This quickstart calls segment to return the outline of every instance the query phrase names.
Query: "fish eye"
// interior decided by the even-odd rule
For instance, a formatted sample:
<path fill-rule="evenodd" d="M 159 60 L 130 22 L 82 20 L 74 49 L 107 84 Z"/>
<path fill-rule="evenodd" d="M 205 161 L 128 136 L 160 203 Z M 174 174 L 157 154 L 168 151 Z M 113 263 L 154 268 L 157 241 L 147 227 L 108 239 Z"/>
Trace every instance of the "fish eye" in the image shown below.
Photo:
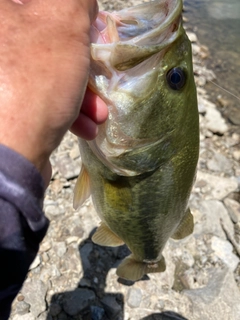
<path fill-rule="evenodd" d="M 186 81 L 186 77 L 185 73 L 181 68 L 177 67 L 176 67 L 174 68 L 173 68 L 168 71 L 166 76 L 168 84 L 173 90 L 179 90 L 185 85 Z"/>

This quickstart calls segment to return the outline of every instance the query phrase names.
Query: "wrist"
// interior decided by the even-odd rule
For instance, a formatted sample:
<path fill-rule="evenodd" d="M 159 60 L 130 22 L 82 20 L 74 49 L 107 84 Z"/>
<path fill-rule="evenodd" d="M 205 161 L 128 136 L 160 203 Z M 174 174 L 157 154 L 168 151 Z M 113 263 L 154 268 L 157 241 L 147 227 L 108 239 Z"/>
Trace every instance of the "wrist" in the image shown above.
<path fill-rule="evenodd" d="M 2 117 L 0 112 L 0 118 L 3 119 L 4 124 L 3 125 L 0 132 L 0 144 L 4 145 L 18 153 L 23 156 L 28 160 L 37 168 L 41 174 L 44 169 L 48 161 L 50 155 L 49 151 L 43 149 L 43 143 L 38 142 L 36 138 L 35 132 L 30 132 L 30 128 L 19 119 L 17 125 L 14 119 L 5 119 Z"/>

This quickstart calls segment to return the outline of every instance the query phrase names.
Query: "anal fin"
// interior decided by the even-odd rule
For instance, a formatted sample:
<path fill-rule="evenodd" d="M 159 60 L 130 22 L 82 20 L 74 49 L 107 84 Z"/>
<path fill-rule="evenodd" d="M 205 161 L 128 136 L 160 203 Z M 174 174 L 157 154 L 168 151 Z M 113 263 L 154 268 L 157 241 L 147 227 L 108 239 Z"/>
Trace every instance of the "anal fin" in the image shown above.
<path fill-rule="evenodd" d="M 117 269 L 117 275 L 122 278 L 127 280 L 136 281 L 142 278 L 145 274 L 152 273 L 164 272 L 166 268 L 165 260 L 163 256 L 160 261 L 152 263 L 148 263 L 141 261 L 137 261 L 132 254 L 124 259 Z"/>
<path fill-rule="evenodd" d="M 83 164 L 75 186 L 74 191 L 73 205 L 74 209 L 76 209 L 81 206 L 84 202 L 90 195 L 90 181 L 89 176 Z"/>
<path fill-rule="evenodd" d="M 124 243 L 122 239 L 118 237 L 115 233 L 113 233 L 110 229 L 105 223 L 101 223 L 101 224 L 96 231 L 92 237 L 92 241 L 97 244 L 103 246 L 109 246 L 113 247 L 123 245 Z"/>
<path fill-rule="evenodd" d="M 175 233 L 170 237 L 176 240 L 182 239 L 190 235 L 193 231 L 194 225 L 193 216 L 191 213 L 190 209 L 188 208 Z"/>

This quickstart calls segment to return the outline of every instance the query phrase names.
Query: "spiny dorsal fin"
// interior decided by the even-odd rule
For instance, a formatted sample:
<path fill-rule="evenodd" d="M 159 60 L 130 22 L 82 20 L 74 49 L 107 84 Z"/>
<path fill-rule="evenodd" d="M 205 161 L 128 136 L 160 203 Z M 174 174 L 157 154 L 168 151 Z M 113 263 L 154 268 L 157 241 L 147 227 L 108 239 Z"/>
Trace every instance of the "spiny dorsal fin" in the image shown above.
<path fill-rule="evenodd" d="M 83 164 L 75 186 L 74 191 L 73 205 L 74 209 L 76 209 L 81 206 L 84 202 L 90 195 L 90 181 L 89 176 Z"/>
<path fill-rule="evenodd" d="M 166 268 L 165 260 L 164 257 L 159 261 L 155 263 L 150 264 L 142 261 L 136 261 L 132 253 L 130 256 L 126 257 L 117 269 L 117 275 L 122 278 L 125 279 L 129 280 L 134 281 L 141 279 L 145 274 L 150 273 L 164 272 Z"/>
<path fill-rule="evenodd" d="M 92 238 L 92 241 L 97 244 L 103 246 L 109 246 L 113 247 L 123 245 L 124 243 L 122 239 L 118 237 L 115 233 L 114 234 L 106 224 L 102 222 L 100 226 L 99 226 L 97 230 L 94 234 Z"/>
<path fill-rule="evenodd" d="M 193 216 L 191 213 L 190 209 L 188 208 L 175 233 L 170 237 L 176 240 L 182 239 L 190 235 L 193 231 L 194 225 Z"/>

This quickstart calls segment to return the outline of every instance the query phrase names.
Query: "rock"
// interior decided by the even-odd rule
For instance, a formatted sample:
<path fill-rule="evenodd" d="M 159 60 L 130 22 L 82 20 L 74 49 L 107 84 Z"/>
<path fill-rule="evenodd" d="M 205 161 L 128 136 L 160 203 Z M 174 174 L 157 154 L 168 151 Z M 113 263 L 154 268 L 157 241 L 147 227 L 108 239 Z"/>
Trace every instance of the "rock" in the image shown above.
<path fill-rule="evenodd" d="M 48 205 L 45 205 L 44 211 L 47 217 L 51 220 L 52 217 L 54 217 L 62 215 L 65 213 L 65 208 L 61 205 L 60 205 L 56 202 Z"/>
<path fill-rule="evenodd" d="M 80 163 L 79 163 L 71 158 L 68 152 L 66 152 L 59 155 L 58 156 L 55 160 L 55 165 L 63 177 L 68 180 L 71 179 L 78 177 L 80 170 Z"/>
<path fill-rule="evenodd" d="M 233 156 L 235 160 L 240 161 L 240 150 L 237 150 L 233 151 Z"/>
<path fill-rule="evenodd" d="M 57 320 L 69 320 L 69 319 L 68 315 L 64 312 L 63 311 L 57 316 Z"/>
<path fill-rule="evenodd" d="M 231 218 L 234 223 L 238 223 L 240 220 L 240 203 L 235 200 L 229 198 L 225 198 L 224 200 L 224 204 L 227 209 L 229 214 Z"/>
<path fill-rule="evenodd" d="M 60 313 L 62 310 L 61 306 L 59 304 L 55 303 L 51 303 L 49 307 L 51 316 L 55 317 L 60 314 Z"/>
<path fill-rule="evenodd" d="M 20 301 L 16 303 L 16 313 L 19 315 L 23 315 L 29 313 L 30 309 L 30 304 L 26 303 L 23 299 L 23 301 Z"/>
<path fill-rule="evenodd" d="M 57 256 L 61 258 L 62 257 L 63 257 L 67 250 L 65 243 L 66 242 L 61 241 L 63 242 L 54 242 L 53 244 L 53 248 L 54 252 L 58 255 Z"/>
<path fill-rule="evenodd" d="M 80 249 L 80 253 L 81 259 L 83 270 L 85 270 L 91 268 L 91 265 L 89 261 L 89 258 L 88 258 L 90 254 L 93 249 L 93 245 L 92 243 L 88 243 L 86 244 Z"/>
<path fill-rule="evenodd" d="M 88 279 L 83 277 L 83 279 L 82 277 L 79 283 L 79 286 L 82 287 L 86 287 L 91 288 L 91 281 Z"/>
<path fill-rule="evenodd" d="M 204 114 L 206 113 L 206 101 L 203 97 L 202 99 L 202 96 L 198 95 L 198 109 L 199 113 Z"/>
<path fill-rule="evenodd" d="M 31 265 L 30 264 L 29 270 L 31 270 L 39 266 L 41 262 L 41 259 L 39 255 L 38 254 Z"/>
<path fill-rule="evenodd" d="M 68 245 L 74 242 L 78 242 L 79 238 L 80 237 L 75 236 L 71 236 L 66 239 L 66 244 Z"/>
<path fill-rule="evenodd" d="M 195 43 L 192 43 L 192 51 L 193 55 L 199 55 L 201 51 L 201 48 L 199 47 L 200 46 Z"/>
<path fill-rule="evenodd" d="M 130 288 L 128 291 L 128 295 L 127 300 L 128 306 L 132 308 L 136 308 L 140 306 L 142 298 L 142 293 L 140 289 L 136 288 Z"/>
<path fill-rule="evenodd" d="M 198 40 L 196 34 L 192 32 L 187 31 L 187 35 L 189 39 L 192 43 L 196 43 Z"/>
<path fill-rule="evenodd" d="M 48 262 L 50 258 L 47 252 L 43 252 L 42 255 L 42 259 L 43 263 L 44 263 Z"/>
<path fill-rule="evenodd" d="M 118 304 L 115 297 L 111 295 L 105 295 L 101 302 L 103 305 L 106 313 L 110 319 L 114 319 L 122 312 L 122 308 L 121 305 Z"/>
<path fill-rule="evenodd" d="M 205 200 L 200 203 L 198 210 L 198 212 L 194 212 L 195 224 L 194 231 L 194 235 L 199 235 L 203 233 L 205 234 L 209 234 L 217 236 L 223 239 L 226 239 L 226 235 L 222 229 L 220 222 L 221 218 L 226 228 L 233 237 L 234 235 L 234 228 L 227 211 L 222 202 L 215 200 Z"/>
<path fill-rule="evenodd" d="M 234 271 L 237 267 L 240 260 L 232 251 L 233 251 L 233 247 L 230 242 L 227 241 L 219 238 L 220 237 L 213 236 L 211 240 L 211 247 L 217 257 L 221 259 L 228 267 L 231 271 Z"/>
<path fill-rule="evenodd" d="M 50 185 L 51 185 L 51 190 L 55 193 L 57 194 L 61 192 L 63 187 L 63 185 L 60 179 L 56 179 L 52 181 Z"/>
<path fill-rule="evenodd" d="M 184 289 L 191 289 L 195 288 L 194 276 L 194 272 L 193 269 L 187 269 L 189 270 L 185 270 L 184 273 L 180 274 L 179 275 L 179 280 L 181 283 L 180 285 L 182 285 Z M 177 285 L 179 286 L 179 284 Z"/>
<path fill-rule="evenodd" d="M 227 124 L 226 123 L 224 119 L 221 115 L 221 114 L 217 109 L 213 108 L 207 108 L 205 117 L 206 119 L 206 125 L 207 129 L 208 129 L 214 133 L 223 134 L 227 132 L 228 130 Z"/>
<path fill-rule="evenodd" d="M 68 273 L 72 274 L 73 273 L 79 276 L 81 275 L 83 270 L 80 257 L 79 254 L 79 249 L 77 244 L 73 243 L 68 246 L 68 249 L 66 253 L 62 259 L 61 260 L 61 273 Z"/>
<path fill-rule="evenodd" d="M 100 307 L 96 306 L 92 306 L 90 307 L 91 311 L 91 320 L 102 320 L 105 313 L 104 309 Z"/>
<path fill-rule="evenodd" d="M 95 300 L 95 293 L 91 290 L 78 288 L 71 292 L 67 292 L 63 293 L 63 308 L 66 313 L 71 316 L 75 316 L 88 307 L 91 302 Z"/>
<path fill-rule="evenodd" d="M 61 274 L 58 268 L 55 264 L 51 264 L 51 265 L 44 266 L 44 267 L 41 271 L 39 278 L 39 279 L 45 283 L 50 279 L 52 279 L 60 276 Z"/>
<path fill-rule="evenodd" d="M 71 216 L 70 218 L 69 216 L 63 228 L 62 229 L 62 234 L 61 236 L 66 238 L 66 239 L 70 237 L 68 236 L 74 237 L 82 238 L 84 234 L 83 222 L 79 216 Z"/>
<path fill-rule="evenodd" d="M 231 173 L 232 171 L 232 162 L 226 157 L 222 154 L 218 152 L 215 152 L 212 158 L 208 160 L 207 161 L 207 166 L 209 170 L 216 172 L 220 172 Z"/>
<path fill-rule="evenodd" d="M 194 258 L 190 252 L 186 249 L 181 246 L 181 241 L 176 241 L 176 248 L 173 252 L 172 250 L 172 256 L 179 261 L 181 260 L 181 261 L 185 266 L 189 267 L 189 268 L 193 266 L 195 261 Z"/>
<path fill-rule="evenodd" d="M 36 279 L 32 280 L 30 280 L 25 282 L 21 292 L 25 299 L 24 301 L 30 305 L 30 310 L 32 314 L 36 317 L 37 317 L 43 312 L 46 310 L 46 305 L 45 298 L 47 290 L 47 284 L 46 284 L 40 280 Z"/>
<path fill-rule="evenodd" d="M 205 187 L 201 189 L 202 193 L 204 193 L 205 199 L 214 199 L 221 200 L 228 196 L 230 193 L 236 191 L 238 188 L 238 183 L 237 179 L 233 177 L 229 178 L 218 176 L 208 173 L 203 172 L 199 170 L 197 174 L 197 184 L 201 181 L 205 182 Z"/>
<path fill-rule="evenodd" d="M 38 320 L 53 320 L 52 316 L 46 311 L 42 313 L 37 319 Z"/>
<path fill-rule="evenodd" d="M 232 107 L 230 108 L 228 108 L 228 118 L 231 123 L 238 126 L 240 125 L 240 118 L 239 107 L 230 106 Z"/>
<path fill-rule="evenodd" d="M 11 319 L 14 320 L 34 320 L 36 319 L 33 314 L 29 313 L 28 313 L 24 315 L 16 315 Z"/>
<path fill-rule="evenodd" d="M 73 148 L 70 150 L 69 155 L 71 158 L 71 159 L 75 160 L 79 158 L 80 157 L 80 153 L 79 146 L 78 144 L 74 144 Z"/>
<path fill-rule="evenodd" d="M 81 225 L 84 231 L 83 236 L 86 238 L 91 234 L 94 228 L 98 227 L 100 223 L 100 219 L 94 208 L 91 198 L 84 203 L 87 205 L 85 205 L 80 208 L 79 213 L 83 218 L 81 221 Z"/>
<path fill-rule="evenodd" d="M 225 320 L 227 319 L 236 320 L 240 319 L 240 293 L 238 288 L 234 280 L 232 272 L 228 268 L 222 269 L 224 270 L 214 268 L 209 274 L 209 282 L 204 288 L 191 290 L 184 290 L 184 295 L 188 297 L 192 303 L 192 314 L 190 318 L 192 320 L 201 320 L 205 319 L 218 320 Z"/>
<path fill-rule="evenodd" d="M 40 245 L 40 247 L 39 251 L 41 252 L 45 252 L 51 249 L 52 247 L 52 246 L 51 242 L 45 239 Z"/>

